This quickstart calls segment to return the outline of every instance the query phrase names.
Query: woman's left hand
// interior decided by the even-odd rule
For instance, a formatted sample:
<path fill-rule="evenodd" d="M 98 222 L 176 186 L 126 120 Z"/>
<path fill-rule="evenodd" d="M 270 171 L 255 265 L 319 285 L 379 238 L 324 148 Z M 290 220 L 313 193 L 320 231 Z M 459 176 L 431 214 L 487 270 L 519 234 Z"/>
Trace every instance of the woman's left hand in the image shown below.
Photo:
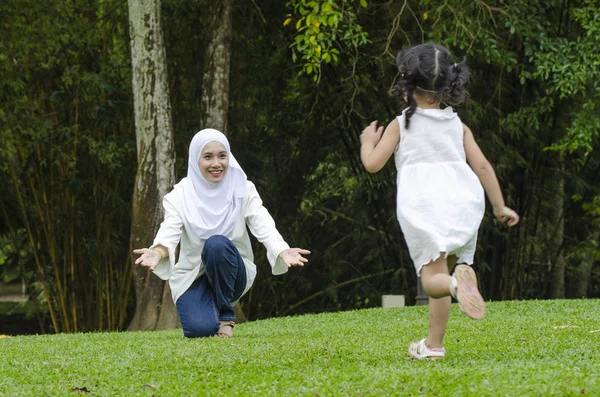
<path fill-rule="evenodd" d="M 304 249 L 298 248 L 291 248 L 283 251 L 278 256 L 285 262 L 288 267 L 295 266 L 303 266 L 308 260 L 301 255 L 306 255 L 310 254 L 310 251 Z"/>

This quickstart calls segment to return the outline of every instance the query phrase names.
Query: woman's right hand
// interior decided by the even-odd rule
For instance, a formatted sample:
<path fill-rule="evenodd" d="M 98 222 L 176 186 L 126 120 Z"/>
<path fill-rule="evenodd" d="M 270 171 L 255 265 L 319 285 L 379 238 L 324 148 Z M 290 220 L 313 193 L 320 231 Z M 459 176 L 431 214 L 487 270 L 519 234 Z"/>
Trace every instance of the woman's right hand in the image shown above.
<path fill-rule="evenodd" d="M 519 215 L 515 211 L 508 207 L 504 206 L 493 210 L 496 218 L 502 223 L 506 222 L 511 227 L 516 225 L 519 221 Z"/>
<path fill-rule="evenodd" d="M 134 254 L 142 255 L 137 259 L 136 258 L 135 264 L 141 264 L 139 265 L 149 268 L 152 272 L 160 261 L 162 257 L 161 254 L 156 251 L 145 248 L 140 249 L 132 250 Z"/>

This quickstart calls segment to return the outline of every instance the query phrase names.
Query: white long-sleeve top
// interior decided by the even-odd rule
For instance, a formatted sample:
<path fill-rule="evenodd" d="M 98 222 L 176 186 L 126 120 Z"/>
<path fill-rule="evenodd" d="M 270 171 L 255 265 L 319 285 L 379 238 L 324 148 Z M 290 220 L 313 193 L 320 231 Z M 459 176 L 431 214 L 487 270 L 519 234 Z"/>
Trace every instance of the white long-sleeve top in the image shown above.
<path fill-rule="evenodd" d="M 163 280 L 168 280 L 174 302 L 190 287 L 194 280 L 205 273 L 205 268 L 201 259 L 204 242 L 195 235 L 192 229 L 183 216 L 183 190 L 181 186 L 175 185 L 173 190 L 164 197 L 163 204 L 165 211 L 165 216 L 151 248 L 161 245 L 168 249 L 169 257 L 160 261 L 153 272 Z M 228 236 L 239 251 L 246 267 L 247 283 L 244 294 L 249 290 L 255 279 L 257 272 L 250 240 L 248 230 L 266 247 L 268 260 L 272 268 L 272 274 L 279 275 L 288 272 L 288 267 L 278 255 L 284 250 L 290 248 L 277 230 L 273 219 L 265 207 L 253 183 L 247 180 L 247 194 L 242 203 L 242 209 L 240 217 L 236 221 L 232 236 Z M 177 244 L 181 242 L 178 262 L 175 262 L 175 252 Z"/>

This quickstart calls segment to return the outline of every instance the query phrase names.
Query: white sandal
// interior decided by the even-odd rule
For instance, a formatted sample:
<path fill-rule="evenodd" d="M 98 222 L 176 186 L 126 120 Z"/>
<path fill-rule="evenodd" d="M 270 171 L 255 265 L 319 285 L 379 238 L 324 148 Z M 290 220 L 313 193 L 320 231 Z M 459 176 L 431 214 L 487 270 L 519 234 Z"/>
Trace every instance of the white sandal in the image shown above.
<path fill-rule="evenodd" d="M 439 359 L 443 359 L 445 355 L 445 348 L 428 348 L 425 343 L 426 339 L 422 339 L 417 342 L 412 342 L 409 346 L 408 352 L 412 359 L 422 360 L 425 359 L 432 359 L 430 360 Z"/>

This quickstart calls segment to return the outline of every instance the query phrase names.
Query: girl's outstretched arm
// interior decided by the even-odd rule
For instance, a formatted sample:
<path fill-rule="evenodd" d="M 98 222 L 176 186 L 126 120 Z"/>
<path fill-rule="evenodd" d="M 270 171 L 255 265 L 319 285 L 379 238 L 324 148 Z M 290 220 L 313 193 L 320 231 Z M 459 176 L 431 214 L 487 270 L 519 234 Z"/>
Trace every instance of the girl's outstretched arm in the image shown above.
<path fill-rule="evenodd" d="M 463 124 L 464 138 L 463 143 L 467 161 L 479 179 L 484 188 L 493 207 L 493 211 L 496 218 L 502 222 L 508 221 L 508 226 L 515 226 L 519 221 L 519 216 L 515 211 L 505 206 L 504 200 L 499 183 L 493 168 L 477 144 L 471 131 L 467 126 Z"/>
<path fill-rule="evenodd" d="M 381 170 L 393 153 L 400 140 L 400 131 L 398 121 L 399 120 L 395 119 L 388 124 L 384 132 L 383 127 L 377 128 L 377 121 L 374 121 L 362 131 L 360 138 L 361 142 L 361 160 L 366 170 L 372 174 Z"/>

